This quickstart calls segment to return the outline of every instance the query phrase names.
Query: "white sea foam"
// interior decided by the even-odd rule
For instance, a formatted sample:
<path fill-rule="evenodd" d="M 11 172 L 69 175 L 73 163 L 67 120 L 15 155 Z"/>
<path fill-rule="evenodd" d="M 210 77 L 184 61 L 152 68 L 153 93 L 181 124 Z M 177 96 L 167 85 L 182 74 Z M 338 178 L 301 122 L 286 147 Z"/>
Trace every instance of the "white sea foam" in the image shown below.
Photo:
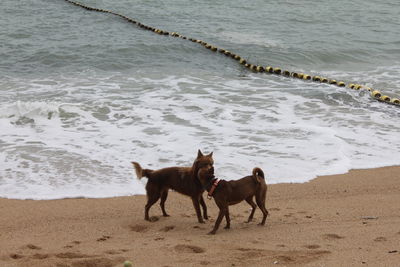
<path fill-rule="evenodd" d="M 249 174 L 254 166 L 262 167 L 267 175 L 268 183 L 291 182 L 305 182 L 319 175 L 343 173 L 352 168 L 368 168 L 400 164 L 399 108 L 372 101 L 366 96 L 347 89 L 272 76 L 251 75 L 244 79 L 227 79 L 220 77 L 167 76 L 154 78 L 132 77 L 124 78 L 113 76 L 96 78 L 88 76 L 81 80 L 69 79 L 49 85 L 35 81 L 35 93 L 56 89 L 69 94 L 42 102 L 29 100 L 28 93 L 24 99 L 2 105 L 0 109 L 1 140 L 0 145 L 0 197 L 46 199 L 69 197 L 108 197 L 144 193 L 144 186 L 135 176 L 130 161 L 138 161 L 146 168 L 155 169 L 174 165 L 183 166 L 191 165 L 199 148 L 205 152 L 214 151 L 216 174 L 223 179 L 236 179 Z"/>

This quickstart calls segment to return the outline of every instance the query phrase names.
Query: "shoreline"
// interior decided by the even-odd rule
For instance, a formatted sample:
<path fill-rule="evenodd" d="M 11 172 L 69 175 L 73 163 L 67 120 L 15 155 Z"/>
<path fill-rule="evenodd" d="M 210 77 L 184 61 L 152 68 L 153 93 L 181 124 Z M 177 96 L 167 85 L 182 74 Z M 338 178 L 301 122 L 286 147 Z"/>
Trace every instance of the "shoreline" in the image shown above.
<path fill-rule="evenodd" d="M 310 266 L 394 266 L 400 259 L 400 165 L 372 169 L 352 170 L 344 174 L 321 176 L 304 183 L 283 183 L 269 185 L 266 204 L 270 214 L 264 227 L 257 226 L 262 213 L 257 209 L 252 223 L 245 223 L 250 207 L 244 202 L 230 207 L 232 230 L 223 230 L 224 220 L 215 236 L 206 235 L 212 227 L 218 211 L 213 200 L 206 200 L 211 219 L 205 224 L 198 224 L 190 198 L 171 191 L 165 206 L 171 217 L 162 217 L 158 203 L 151 208 L 149 216 L 156 216 L 157 222 L 144 222 L 143 213 L 146 196 L 142 195 L 108 198 L 74 198 L 51 200 L 23 200 L 0 198 L 0 266 L 122 266 L 125 260 L 133 261 L 133 266 L 273 266 L 277 265 Z"/>
<path fill-rule="evenodd" d="M 0 195 L 0 199 L 16 200 L 20 200 L 43 201 L 61 200 L 76 199 L 108 199 L 128 197 L 145 196 L 147 193 L 139 194 L 126 195 L 108 196 L 79 196 L 81 195 L 76 196 L 54 197 L 44 198 L 40 199 L 29 197 L 25 198 L 9 197 L 5 197 Z M 319 175 L 306 181 L 300 182 L 281 182 L 270 184 L 268 184 L 268 173 L 266 176 L 268 186 L 274 186 L 284 184 L 302 184 L 311 182 L 316 179 L 333 176 L 344 175 L 348 174 L 349 172 L 356 171 L 365 171 L 377 169 L 397 167 L 400 167 L 400 165 L 392 165 L 386 166 L 387 165 L 379 167 L 364 168 L 358 169 L 351 169 L 345 172 L 341 173 L 323 175 Z M 134 173 L 131 179 L 136 179 L 136 175 Z M 240 179 L 240 175 L 236 177 Z M 145 192 L 145 189 L 142 190 Z"/>

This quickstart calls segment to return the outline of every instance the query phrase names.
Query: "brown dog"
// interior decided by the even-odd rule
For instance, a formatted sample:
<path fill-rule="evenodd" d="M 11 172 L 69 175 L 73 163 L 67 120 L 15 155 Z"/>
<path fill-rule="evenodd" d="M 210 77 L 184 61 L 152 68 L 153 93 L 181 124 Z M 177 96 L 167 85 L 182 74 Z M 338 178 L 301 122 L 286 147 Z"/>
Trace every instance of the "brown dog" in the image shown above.
<path fill-rule="evenodd" d="M 138 162 L 132 162 L 138 178 L 147 177 L 148 181 L 146 185 L 147 203 L 145 206 L 145 220 L 150 221 L 149 212 L 150 207 L 154 204 L 161 198 L 160 204 L 163 216 L 169 216 L 165 210 L 165 202 L 167 198 L 169 189 L 172 189 L 180 193 L 191 197 L 199 222 L 204 224 L 204 221 L 201 215 L 200 206 L 201 205 L 203 209 L 203 215 L 204 219 L 208 219 L 207 212 L 207 208 L 202 195 L 204 189 L 200 182 L 198 175 L 200 169 L 203 176 L 208 179 L 212 179 L 214 175 L 212 152 L 208 155 L 203 155 L 199 149 L 198 154 L 196 159 L 191 167 L 170 167 L 157 170 L 142 169 Z"/>
<path fill-rule="evenodd" d="M 230 229 L 229 205 L 234 205 L 244 200 L 251 205 L 252 209 L 247 222 L 250 222 L 253 218 L 254 213 L 257 206 L 262 210 L 263 218 L 260 225 L 264 225 L 269 212 L 265 207 L 265 203 L 267 188 L 263 171 L 259 168 L 254 168 L 252 172 L 252 176 L 247 176 L 241 179 L 233 181 L 227 181 L 210 178 L 204 170 L 199 170 L 199 176 L 201 182 L 208 192 L 208 196 L 214 198 L 215 202 L 219 209 L 219 214 L 213 229 L 209 234 L 215 234 L 224 216 L 225 216 L 227 223 L 225 229 Z M 255 196 L 257 205 L 253 202 L 253 196 Z"/>

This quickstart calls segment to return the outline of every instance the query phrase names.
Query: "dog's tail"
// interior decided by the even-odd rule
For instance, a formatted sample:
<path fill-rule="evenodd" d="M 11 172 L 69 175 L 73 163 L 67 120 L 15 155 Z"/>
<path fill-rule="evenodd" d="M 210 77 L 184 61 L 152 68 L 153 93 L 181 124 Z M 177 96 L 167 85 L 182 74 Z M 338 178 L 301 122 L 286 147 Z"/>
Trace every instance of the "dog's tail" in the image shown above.
<path fill-rule="evenodd" d="M 142 179 L 140 178 L 145 177 L 150 178 L 150 177 L 153 172 L 153 170 L 147 169 L 142 169 L 142 168 L 139 163 L 131 161 L 133 162 L 131 162 L 133 165 L 138 179 Z"/>
<path fill-rule="evenodd" d="M 255 167 L 252 172 L 253 177 L 259 184 L 263 180 L 265 183 L 265 178 L 263 170 L 261 168 Z M 262 178 L 262 180 L 260 179 Z"/>

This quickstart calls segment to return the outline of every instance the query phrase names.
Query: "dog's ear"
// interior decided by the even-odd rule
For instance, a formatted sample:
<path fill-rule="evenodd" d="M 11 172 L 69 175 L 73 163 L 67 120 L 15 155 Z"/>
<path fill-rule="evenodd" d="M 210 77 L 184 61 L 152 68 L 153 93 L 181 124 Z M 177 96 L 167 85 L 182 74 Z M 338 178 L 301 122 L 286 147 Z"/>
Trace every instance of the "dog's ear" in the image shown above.
<path fill-rule="evenodd" d="M 211 152 L 208 156 L 208 157 L 212 157 L 213 156 L 213 152 Z"/>
<path fill-rule="evenodd" d="M 203 154 L 199 148 L 197 158 L 203 157 Z"/>

